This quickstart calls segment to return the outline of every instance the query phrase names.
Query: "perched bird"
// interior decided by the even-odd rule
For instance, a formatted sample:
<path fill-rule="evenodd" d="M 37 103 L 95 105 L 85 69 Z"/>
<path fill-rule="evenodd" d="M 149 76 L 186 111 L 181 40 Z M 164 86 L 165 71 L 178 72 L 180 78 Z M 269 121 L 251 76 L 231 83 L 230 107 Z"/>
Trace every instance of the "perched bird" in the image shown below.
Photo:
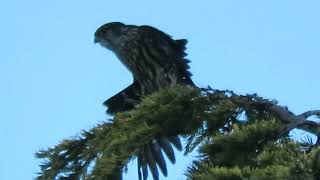
<path fill-rule="evenodd" d="M 113 114 L 131 109 L 139 103 L 142 97 L 161 89 L 170 87 L 179 84 L 194 86 L 188 66 L 189 60 L 185 59 L 186 54 L 185 52 L 187 40 L 183 39 L 175 40 L 165 33 L 153 27 L 144 25 L 140 26 L 128 25 L 118 22 L 112 22 L 104 25 L 97 29 L 94 35 L 95 37 L 94 42 L 99 44 L 115 53 L 119 59 L 133 75 L 133 83 L 122 91 L 105 101 L 104 103 L 108 108 L 106 113 Z M 146 179 L 148 175 L 147 165 L 148 166 L 154 179 L 158 179 L 158 172 L 157 165 L 165 176 L 167 176 L 167 170 L 165 161 L 161 150 L 165 153 L 171 162 L 175 164 L 175 157 L 172 146 L 173 144 L 178 150 L 182 150 L 182 146 L 179 137 L 158 137 L 147 144 L 138 155 L 138 171 L 139 179 Z"/>

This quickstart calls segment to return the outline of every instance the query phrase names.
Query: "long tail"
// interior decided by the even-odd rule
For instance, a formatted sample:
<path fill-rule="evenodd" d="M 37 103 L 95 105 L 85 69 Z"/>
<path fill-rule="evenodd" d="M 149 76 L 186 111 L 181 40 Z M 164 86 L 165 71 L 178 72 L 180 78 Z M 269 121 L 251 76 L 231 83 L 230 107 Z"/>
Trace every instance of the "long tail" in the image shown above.
<path fill-rule="evenodd" d="M 163 151 L 171 162 L 171 163 L 175 163 L 176 160 L 175 157 L 174 151 L 172 145 L 178 150 L 181 151 L 182 147 L 180 139 L 177 135 L 176 137 L 161 137 L 154 139 L 145 146 L 138 156 L 138 172 L 139 180 L 147 180 L 148 174 L 148 166 L 150 170 L 154 180 L 158 180 L 159 178 L 159 174 L 157 166 L 158 166 L 164 176 L 167 176 L 167 169 L 165 160 L 163 155 L 162 152 Z"/>

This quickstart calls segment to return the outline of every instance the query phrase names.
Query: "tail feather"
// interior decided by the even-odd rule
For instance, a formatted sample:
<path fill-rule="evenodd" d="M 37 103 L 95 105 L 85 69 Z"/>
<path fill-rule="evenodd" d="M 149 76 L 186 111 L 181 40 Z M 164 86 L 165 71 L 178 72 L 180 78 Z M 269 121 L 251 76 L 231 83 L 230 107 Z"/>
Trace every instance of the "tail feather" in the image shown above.
<path fill-rule="evenodd" d="M 143 152 L 141 152 L 138 156 L 138 160 L 137 158 L 138 164 L 138 174 L 139 180 L 147 180 L 148 174 L 147 163 L 145 159 L 145 156 L 143 156 Z M 142 171 L 142 176 L 141 174 Z"/>
<path fill-rule="evenodd" d="M 155 160 L 154 159 L 153 155 L 151 151 L 151 149 L 149 145 L 146 145 L 145 147 L 145 151 L 147 163 L 152 175 L 154 180 L 159 180 L 159 176 L 158 171 Z"/>
<path fill-rule="evenodd" d="M 171 162 L 172 163 L 174 164 L 176 160 L 175 159 L 175 155 L 172 147 L 168 139 L 163 137 L 161 137 L 157 139 L 158 142 L 160 146 L 163 150 L 167 156 L 168 158 Z"/>
<path fill-rule="evenodd" d="M 162 155 L 161 149 L 157 141 L 153 140 L 150 144 L 152 154 L 161 171 L 164 176 L 167 176 L 167 169 L 165 160 L 163 154 Z"/>
<path fill-rule="evenodd" d="M 173 165 L 176 161 L 174 151 L 172 147 L 172 145 L 176 147 L 178 150 L 182 150 L 182 147 L 180 139 L 177 135 L 176 137 L 159 137 L 153 140 L 146 145 L 144 146 L 143 150 L 139 152 L 138 159 L 138 172 L 139 180 L 146 180 L 146 179 L 148 175 L 148 171 L 147 166 L 150 170 L 154 180 L 158 180 L 159 178 L 159 173 L 157 168 L 159 167 L 159 168 L 164 176 L 167 176 L 167 171 L 166 162 L 162 153 L 162 151 L 164 152 Z M 141 174 L 142 171 L 142 176 Z"/>
<path fill-rule="evenodd" d="M 170 137 L 168 138 L 171 143 L 178 149 L 176 150 L 182 151 L 182 145 L 179 137 L 177 136 L 173 137 Z"/>
<path fill-rule="evenodd" d="M 142 166 L 143 178 L 143 180 L 147 180 L 148 174 L 147 164 L 145 162 Z"/>
<path fill-rule="evenodd" d="M 138 175 L 138 179 L 141 180 L 142 180 L 141 170 L 142 166 L 142 161 L 141 156 L 138 156 L 137 161 L 137 165 Z"/>

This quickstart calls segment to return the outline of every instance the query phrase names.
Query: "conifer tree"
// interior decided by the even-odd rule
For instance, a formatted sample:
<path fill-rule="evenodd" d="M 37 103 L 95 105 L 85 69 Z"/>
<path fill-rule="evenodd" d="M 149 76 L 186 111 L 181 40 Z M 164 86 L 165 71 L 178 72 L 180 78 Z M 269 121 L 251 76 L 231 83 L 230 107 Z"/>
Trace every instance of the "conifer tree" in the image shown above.
<path fill-rule="evenodd" d="M 308 111 L 298 115 L 293 113 L 286 107 L 278 105 L 277 101 L 262 98 L 255 94 L 238 95 L 231 91 L 208 88 L 197 88 L 178 85 L 174 87 L 163 89 L 143 98 L 142 102 L 132 110 L 116 114 L 113 120 L 98 125 L 87 131 L 82 131 L 79 137 L 64 140 L 54 147 L 37 152 L 36 156 L 44 160 L 40 166 L 41 170 L 37 179 L 95 179 L 99 180 L 122 179 L 121 174 L 114 173 L 126 168 L 127 163 L 138 155 L 139 148 L 143 147 L 151 140 L 165 132 L 168 137 L 179 135 L 187 140 L 183 151 L 187 155 L 197 147 L 201 156 L 192 163 L 186 170 L 185 178 L 189 180 L 240 179 L 319 179 L 320 175 L 320 123 L 308 119 L 312 116 L 320 119 L 320 110 Z M 297 128 L 319 137 L 314 143 L 310 137 L 304 142 L 296 141 L 289 136 L 289 132 Z"/>

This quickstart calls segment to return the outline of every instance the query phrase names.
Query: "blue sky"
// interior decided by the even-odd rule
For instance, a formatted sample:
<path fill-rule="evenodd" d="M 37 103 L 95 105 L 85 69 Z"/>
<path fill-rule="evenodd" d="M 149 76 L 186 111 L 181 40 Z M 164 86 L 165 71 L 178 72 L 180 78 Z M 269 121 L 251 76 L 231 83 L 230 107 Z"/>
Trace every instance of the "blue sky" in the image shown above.
<path fill-rule="evenodd" d="M 264 97 L 279 100 L 280 104 L 287 105 L 294 113 L 300 113 L 306 110 L 320 109 L 320 89 L 319 78 L 320 56 L 320 10 L 320 1 L 285 0 L 253 1 L 215 1 L 211 0 L 195 1 L 177 1 L 165 0 L 153 2 L 145 0 L 139 1 L 118 1 L 98 0 L 94 1 L 58 0 L 49 1 L 31 0 L 26 1 L 10 0 L 0 0 L 0 50 L 0 131 L 1 147 L 0 180 L 21 180 L 35 178 L 39 163 L 34 157 L 34 153 L 41 148 L 51 147 L 63 139 L 77 135 L 81 129 L 88 129 L 107 118 L 102 102 L 131 83 L 132 79 L 130 74 L 111 52 L 93 43 L 93 34 L 98 27 L 106 22 L 119 21 L 129 24 L 145 24 L 154 26 L 177 38 L 185 38 L 189 40 L 187 52 L 191 61 L 191 69 L 195 83 L 200 86 L 210 86 L 221 89 L 230 89 L 242 94 L 255 92 Z M 166 180 L 176 180 L 185 179 L 181 175 L 192 158 L 178 155 L 178 163 L 174 166 L 169 166 L 169 176 Z M 124 179 L 136 179 L 136 169 L 131 162 L 128 174 Z"/>

